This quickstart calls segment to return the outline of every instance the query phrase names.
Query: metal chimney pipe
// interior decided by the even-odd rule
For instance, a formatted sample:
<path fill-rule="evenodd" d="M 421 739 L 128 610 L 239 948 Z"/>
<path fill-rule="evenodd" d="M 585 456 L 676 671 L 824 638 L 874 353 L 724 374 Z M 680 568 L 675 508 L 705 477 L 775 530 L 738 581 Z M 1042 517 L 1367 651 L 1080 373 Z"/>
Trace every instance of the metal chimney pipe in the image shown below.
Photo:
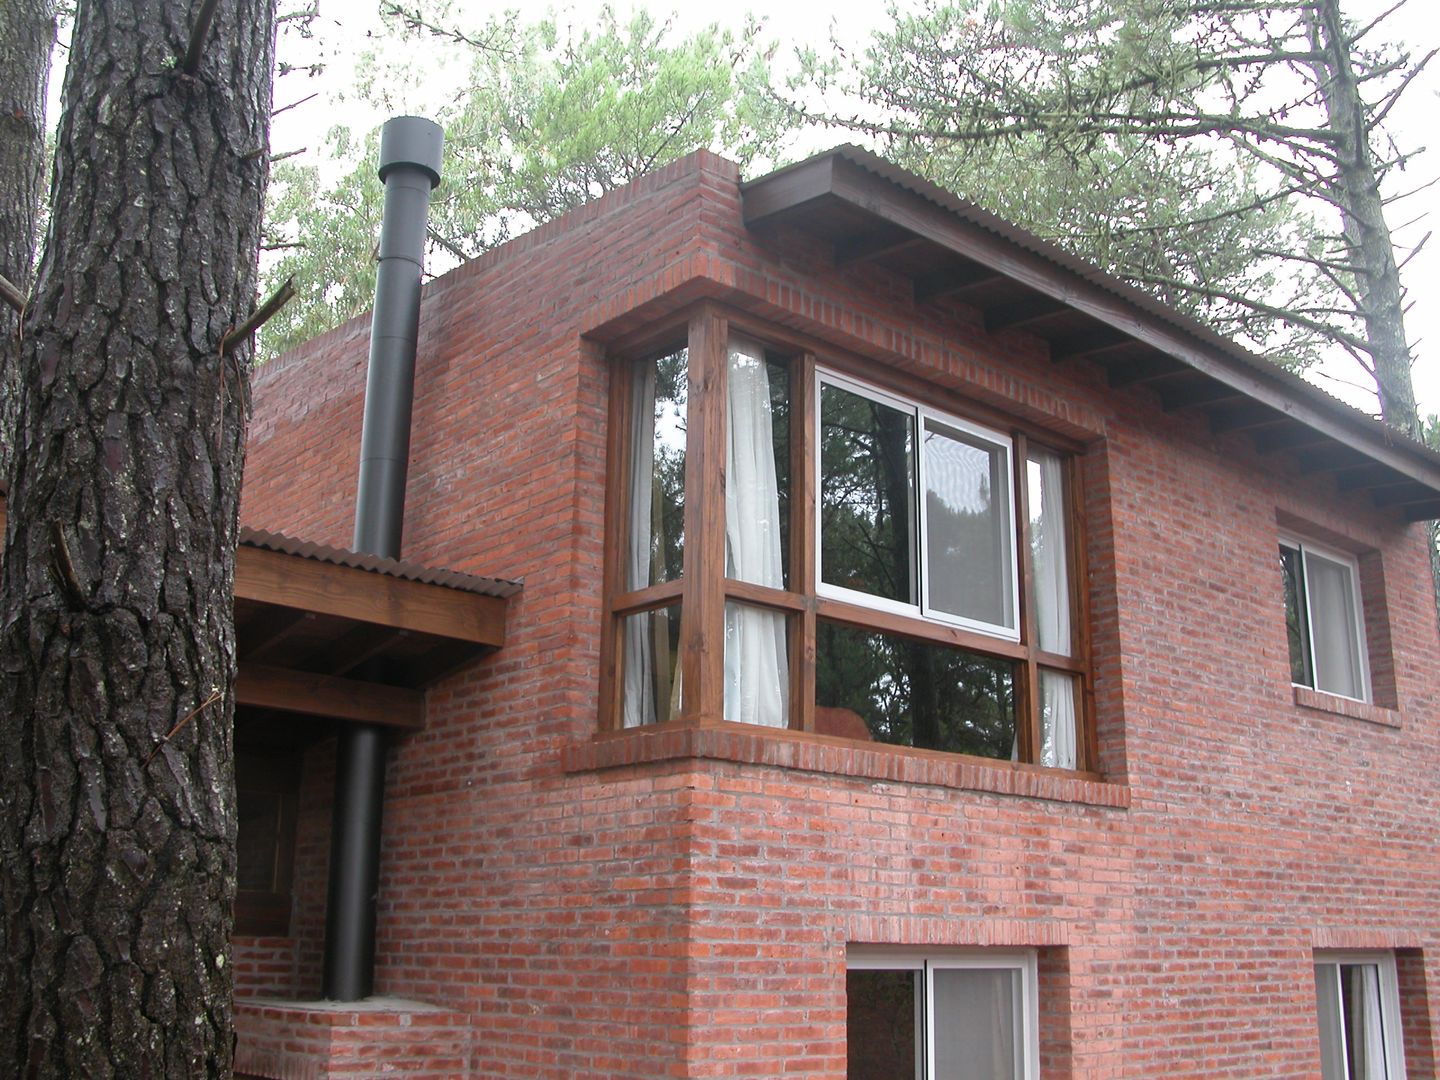
<path fill-rule="evenodd" d="M 400 117 L 389 120 L 382 130 L 378 174 L 385 191 L 364 414 L 353 546 L 357 552 L 399 558 L 410 438 L 410 423 L 426 224 L 430 192 L 439 184 L 443 134 L 440 126 L 420 117 Z"/>
<path fill-rule="evenodd" d="M 379 256 L 362 435 L 353 547 L 358 552 L 394 558 L 400 554 L 407 473 L 423 257 L 430 192 L 439 184 L 443 133 L 438 125 L 419 117 L 398 117 L 387 122 L 382 130 L 378 174 L 386 189 Z M 342 728 L 338 739 L 336 785 L 332 822 L 322 994 L 332 1001 L 357 1001 L 373 993 L 376 916 L 385 761 L 384 731 L 375 725 L 348 724 Z"/>

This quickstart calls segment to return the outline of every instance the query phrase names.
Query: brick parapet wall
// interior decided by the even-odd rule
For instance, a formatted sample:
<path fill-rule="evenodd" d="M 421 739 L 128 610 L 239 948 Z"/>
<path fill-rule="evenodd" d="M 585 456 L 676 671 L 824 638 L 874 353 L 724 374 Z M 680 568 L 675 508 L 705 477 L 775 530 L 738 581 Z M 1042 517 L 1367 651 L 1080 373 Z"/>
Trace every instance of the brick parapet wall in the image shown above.
<path fill-rule="evenodd" d="M 1433 1042 L 1439 996 L 1440 782 L 1436 713 L 1440 666 L 1422 533 L 1233 436 L 1214 437 L 1199 418 L 1165 413 L 1148 390 L 1110 391 L 1098 367 L 1051 364 L 1040 340 L 1018 332 L 986 337 L 972 308 L 913 306 L 906 283 L 873 266 L 835 269 L 813 240 L 783 233 L 757 240 L 740 227 L 734 168 L 702 155 L 430 284 L 423 321 L 406 557 L 524 581 L 503 650 L 430 692 L 428 727 L 393 748 L 385 811 L 379 977 L 382 991 L 435 1002 L 472 1018 L 475 1077 L 843 1076 L 845 944 L 1035 945 L 1047 987 L 1046 1077 L 1312 1077 L 1318 1073 L 1310 954 L 1317 942 L 1364 931 L 1373 947 L 1405 949 L 1412 1046 Z M 1090 780 L 855 748 L 810 750 L 790 740 L 689 734 L 662 752 L 595 738 L 608 377 L 605 344 L 700 297 L 716 298 L 835 347 L 1081 442 L 1101 777 Z M 335 544 L 348 541 L 366 332 L 352 325 L 258 378 L 245 522 Z M 1306 527 L 1374 557 L 1362 585 L 1381 596 L 1391 633 L 1378 647 L 1391 686 L 1380 724 L 1298 700 L 1290 685 L 1274 543 L 1280 528 Z M 299 838 L 309 884 L 297 894 L 297 950 L 314 971 L 323 896 L 324 778 Z M 1433 1075 L 1433 1055 L 1414 1050 L 1410 1077 Z"/>
<path fill-rule="evenodd" d="M 385 1075 L 402 1076 L 409 1080 L 451 1080 L 468 1075 L 471 1037 L 469 1016 L 416 1002 L 372 999 L 361 1006 L 342 1006 L 320 1002 L 304 1003 L 258 998 L 238 1001 L 234 1012 L 238 1043 L 235 1069 L 238 1077 L 260 1080 L 370 1080 Z"/>

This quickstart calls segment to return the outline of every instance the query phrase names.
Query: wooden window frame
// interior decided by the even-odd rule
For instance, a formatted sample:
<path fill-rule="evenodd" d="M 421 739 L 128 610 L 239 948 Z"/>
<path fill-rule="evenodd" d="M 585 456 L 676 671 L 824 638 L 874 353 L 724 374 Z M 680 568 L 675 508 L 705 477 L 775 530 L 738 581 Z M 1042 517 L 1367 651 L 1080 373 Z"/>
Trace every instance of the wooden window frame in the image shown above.
<path fill-rule="evenodd" d="M 1020 764 L 1033 768 L 1041 743 L 1038 685 L 1041 667 L 1072 674 L 1076 687 L 1076 768 L 1068 771 L 1096 775 L 1098 760 L 1094 721 L 1081 482 L 1078 458 L 1084 447 L 1067 438 L 1021 425 L 1012 418 L 903 372 L 876 369 L 875 365 L 710 301 L 639 339 L 612 349 L 606 508 L 605 601 L 601 639 L 600 730 L 621 731 L 623 646 L 619 626 L 624 617 L 680 603 L 681 619 L 677 667 L 685 689 L 676 725 L 723 724 L 725 604 L 733 601 L 786 614 L 789 656 L 789 731 L 815 733 L 817 624 L 823 619 L 1014 661 L 1016 726 Z M 818 580 L 818 407 L 820 378 L 832 374 L 882 395 L 924 405 L 924 411 L 1006 437 L 1011 447 L 1012 516 L 1017 636 L 999 636 L 946 620 L 887 610 L 821 591 Z M 757 340 L 772 354 L 786 359 L 790 374 L 789 580 L 786 588 L 777 589 L 725 577 L 725 468 L 728 344 L 732 331 Z M 628 478 L 633 425 L 631 384 L 638 362 L 682 348 L 688 348 L 685 543 L 680 579 L 636 590 L 626 588 Z M 1060 455 L 1064 463 L 1068 579 L 1071 602 L 1072 652 L 1066 655 L 1039 651 L 1030 610 L 1033 568 L 1029 549 L 1028 463 L 1031 444 Z"/>
<path fill-rule="evenodd" d="M 1355 555 L 1311 540 L 1291 532 L 1281 532 L 1278 547 L 1296 552 L 1300 559 L 1302 581 L 1298 583 L 1302 591 L 1306 617 L 1302 646 L 1309 652 L 1311 684 L 1294 682 L 1292 676 L 1292 685 L 1346 700 L 1368 703 L 1373 702 L 1375 692 L 1372 680 L 1370 649 L 1366 628 L 1365 598 L 1362 592 L 1359 560 Z M 1362 696 L 1356 697 L 1320 687 L 1321 675 L 1315 658 L 1314 607 L 1310 592 L 1309 559 L 1313 557 L 1345 568 L 1349 576 L 1350 601 L 1354 609 L 1354 622 L 1348 628 L 1358 659 Z"/>

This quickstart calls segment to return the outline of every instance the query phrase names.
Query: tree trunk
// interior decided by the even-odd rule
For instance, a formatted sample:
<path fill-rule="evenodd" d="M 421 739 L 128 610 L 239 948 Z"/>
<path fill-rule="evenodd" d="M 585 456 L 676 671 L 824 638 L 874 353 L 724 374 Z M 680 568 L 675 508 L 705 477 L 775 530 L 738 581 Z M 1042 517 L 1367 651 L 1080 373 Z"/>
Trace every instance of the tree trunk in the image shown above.
<path fill-rule="evenodd" d="M 19 1077 L 229 1077 L 232 1057 L 230 934 L 235 875 L 231 727 L 235 662 L 232 592 L 244 431 L 249 413 L 248 344 L 224 357 L 221 338 L 253 305 L 267 150 L 275 24 L 274 0 L 220 0 L 192 73 L 183 70 L 189 37 L 213 0 L 97 0 L 78 7 L 55 163 L 54 206 L 22 348 L 22 388 L 0 618 L 0 1075 Z"/>
<path fill-rule="evenodd" d="M 0 3 L 0 274 L 24 292 L 28 291 L 35 248 L 37 215 L 44 172 L 45 131 L 44 122 L 51 50 L 55 39 L 56 22 L 54 0 L 5 0 Z M 8 305 L 0 304 L 0 478 L 7 476 L 18 395 L 19 316 Z"/>
<path fill-rule="evenodd" d="M 1342 212 L 1344 234 L 1351 248 L 1347 261 L 1355 266 L 1358 306 L 1374 368 L 1381 415 L 1385 423 L 1418 440 L 1421 435 L 1411 371 L 1411 358 L 1404 327 L 1402 288 L 1391 235 L 1383 214 L 1384 206 L 1370 138 L 1371 127 L 1355 73 L 1338 0 L 1318 0 L 1306 14 L 1314 50 L 1325 57 L 1313 66 L 1331 130 L 1339 137 L 1337 174 L 1332 186 L 1336 203 L 1344 208 Z"/>

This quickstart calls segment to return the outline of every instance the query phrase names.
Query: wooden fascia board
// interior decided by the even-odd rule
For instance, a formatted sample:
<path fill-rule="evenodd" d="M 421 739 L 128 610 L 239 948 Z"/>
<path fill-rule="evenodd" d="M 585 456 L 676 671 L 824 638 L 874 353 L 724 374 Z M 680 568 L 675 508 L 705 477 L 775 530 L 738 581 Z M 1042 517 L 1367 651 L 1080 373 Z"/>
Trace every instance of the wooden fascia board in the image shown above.
<path fill-rule="evenodd" d="M 419 691 L 241 661 L 235 689 L 237 704 L 347 721 L 368 723 L 410 730 L 423 729 L 425 720 L 425 694 Z"/>
<path fill-rule="evenodd" d="M 398 578 L 388 575 L 243 545 L 237 550 L 235 597 L 398 629 L 496 647 L 504 644 L 506 600 Z"/>
<path fill-rule="evenodd" d="M 832 155 L 813 159 L 744 186 L 742 198 L 742 214 L 745 225 L 752 228 L 762 224 L 770 217 L 824 198 L 833 193 L 835 159 Z"/>
<path fill-rule="evenodd" d="M 1401 444 L 1295 395 L 1284 384 L 1128 304 L 1124 299 L 1045 258 L 935 205 L 927 199 L 848 160 L 829 156 L 772 178 L 785 183 L 770 190 L 759 183 L 747 191 L 746 223 L 776 214 L 798 203 L 831 195 L 886 221 L 915 232 L 957 254 L 990 267 L 1005 276 L 1163 352 L 1253 400 L 1269 406 L 1346 445 L 1357 446 L 1366 456 L 1440 492 L 1440 466 L 1418 459 Z M 755 199 L 753 219 L 748 199 Z M 819 190 L 828 177 L 829 190 Z"/>

